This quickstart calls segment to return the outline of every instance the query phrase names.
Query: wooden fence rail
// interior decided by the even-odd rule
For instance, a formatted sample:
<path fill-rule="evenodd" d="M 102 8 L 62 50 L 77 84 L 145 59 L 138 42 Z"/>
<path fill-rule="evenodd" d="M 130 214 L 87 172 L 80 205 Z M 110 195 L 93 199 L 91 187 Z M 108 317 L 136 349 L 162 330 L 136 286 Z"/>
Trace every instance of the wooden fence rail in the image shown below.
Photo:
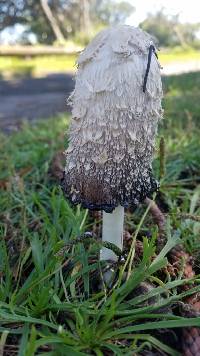
<path fill-rule="evenodd" d="M 77 46 L 73 45 L 75 46 L 60 47 L 46 46 L 0 46 L 0 56 L 14 56 L 29 57 L 41 55 L 41 56 L 48 55 L 71 55 L 79 53 L 82 49 L 82 47 Z"/>

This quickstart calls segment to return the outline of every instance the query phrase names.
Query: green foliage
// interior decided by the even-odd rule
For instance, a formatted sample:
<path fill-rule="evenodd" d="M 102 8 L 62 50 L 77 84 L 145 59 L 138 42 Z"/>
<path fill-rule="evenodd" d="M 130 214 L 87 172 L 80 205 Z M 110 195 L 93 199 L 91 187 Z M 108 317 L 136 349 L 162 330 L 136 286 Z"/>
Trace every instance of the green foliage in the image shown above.
<path fill-rule="evenodd" d="M 179 22 L 179 19 L 177 15 L 171 17 L 165 14 L 162 8 L 161 10 L 154 14 L 148 14 L 148 16 L 140 25 L 142 29 L 148 32 L 152 35 L 157 39 L 160 46 L 165 47 L 172 47 L 180 45 L 184 47 L 190 46 L 194 46 L 199 45 L 198 40 L 197 34 L 199 30 L 200 26 L 199 24 L 191 24 L 187 23 L 183 24 Z"/>
<path fill-rule="evenodd" d="M 66 40 L 72 38 L 80 42 L 85 45 L 92 37 L 95 27 L 99 27 L 103 25 L 115 24 L 120 23 L 124 23 L 127 17 L 133 12 L 134 8 L 128 1 L 115 2 L 114 0 L 104 1 L 106 0 L 70 0 L 66 1 L 58 0 L 49 0 L 47 3 L 54 19 Z M 0 12 L 1 18 L 0 27 L 0 31 L 10 26 L 12 27 L 16 24 L 21 24 L 25 25 L 26 30 L 19 40 L 21 43 L 26 44 L 29 42 L 28 34 L 34 33 L 39 43 L 51 44 L 58 40 L 55 36 L 52 25 L 48 20 L 40 0 L 35 1 L 31 0 L 27 1 L 23 0 L 11 2 L 4 1 L 0 3 Z"/>
<path fill-rule="evenodd" d="M 133 13 L 135 9 L 134 8 L 130 3 L 126 1 L 122 1 L 118 2 L 111 0 L 109 1 L 103 0 L 101 1 L 96 1 L 94 8 L 94 14 L 95 12 L 97 19 L 98 17 L 102 22 L 103 24 L 107 25 L 111 25 L 124 24 L 127 17 L 128 17 Z"/>
<path fill-rule="evenodd" d="M 199 120 L 200 104 L 198 99 L 199 95 L 199 89 L 200 79 L 199 72 L 194 72 L 183 74 L 178 76 L 176 75 L 164 78 L 164 91 L 165 95 L 164 108 L 170 120 L 166 120 L 164 124 L 169 127 L 174 126 L 176 136 L 178 130 L 184 128 L 188 130 L 188 134 L 191 135 L 191 145 L 195 140 L 196 136 L 193 136 L 193 130 L 197 125 L 199 128 Z"/>
<path fill-rule="evenodd" d="M 46 75 L 49 73 L 64 72 L 73 72 L 76 68 L 75 64 L 77 55 L 73 55 L 47 56 L 37 56 L 29 58 L 11 57 L 7 56 L 3 57 L 0 57 L 0 78 L 9 78 L 18 77 L 16 78 L 25 77 L 30 77 Z"/>
<path fill-rule="evenodd" d="M 177 96 L 177 110 L 172 114 L 170 100 L 179 91 L 187 111 L 191 98 L 184 101 L 184 96 L 195 87 L 198 92 L 199 73 L 193 76 L 183 75 L 166 79 L 165 120 L 160 130 L 165 142 L 165 166 L 161 181 L 161 192 L 163 201 L 168 207 L 167 242 L 155 259 L 155 252 L 158 234 L 148 210 L 142 206 L 135 211 L 133 216 L 127 215 L 126 223 L 133 232 L 133 242 L 125 262 L 117 267 L 115 284 L 107 288 L 101 279 L 104 263 L 97 260 L 101 245 L 81 237 L 85 231 L 91 231 L 91 223 L 87 217 L 87 211 L 69 205 L 51 174 L 51 161 L 54 155 L 67 141 L 63 133 L 66 129 L 67 118 L 62 116 L 50 120 L 42 121 L 32 126 L 24 125 L 22 131 L 9 136 L 1 136 L 0 183 L 1 189 L 0 221 L 0 330 L 2 334 L 0 344 L 5 350 L 10 340 L 15 340 L 16 352 L 19 356 L 34 355 L 102 355 L 109 353 L 116 355 L 128 355 L 139 354 L 144 350 L 161 351 L 169 355 L 181 355 L 178 351 L 163 342 L 154 331 L 159 329 L 178 328 L 186 326 L 200 326 L 200 318 L 189 318 L 181 317 L 172 312 L 172 306 L 177 305 L 187 296 L 200 291 L 198 275 L 194 286 L 192 279 L 184 280 L 181 275 L 173 280 L 168 274 L 161 278 L 162 269 L 167 265 L 167 255 L 170 249 L 181 240 L 189 252 L 195 255 L 198 251 L 200 246 L 199 232 L 200 226 L 198 221 L 182 218 L 180 214 L 200 215 L 199 200 L 200 193 L 199 188 L 200 157 L 199 150 L 199 128 L 194 125 L 197 113 L 194 106 L 191 107 L 189 123 L 180 110 L 184 113 Z M 144 253 L 136 265 L 132 263 L 135 251 L 134 241 L 140 237 Z M 133 293 L 141 283 L 154 281 L 154 288 L 138 296 Z M 158 156 L 153 163 L 158 178 L 160 170 Z M 191 285 L 191 289 L 183 291 L 180 287 L 187 283 Z M 151 232 L 151 237 L 147 238 L 147 232 Z M 100 283 L 95 287 L 96 279 Z"/>
<path fill-rule="evenodd" d="M 53 32 L 43 11 L 41 5 L 40 1 L 28 0 L 30 1 L 19 0 L 21 1 L 2 1 L 0 5 L 1 20 L 0 23 L 0 31 L 8 27 L 12 27 L 16 24 L 22 24 L 26 26 L 26 31 L 23 36 L 22 42 L 28 42 L 28 37 L 25 36 L 31 32 L 35 33 L 38 37 L 39 42 L 48 44 L 53 42 L 55 38 Z"/>
<path fill-rule="evenodd" d="M 164 66 L 167 64 L 171 64 L 175 62 L 177 65 L 177 61 L 179 63 L 185 63 L 187 66 L 187 62 L 196 61 L 197 61 L 200 59 L 200 55 L 199 51 L 196 50 L 191 48 L 183 48 L 179 46 L 178 47 L 163 49 L 159 54 L 159 59 L 162 65 Z"/>

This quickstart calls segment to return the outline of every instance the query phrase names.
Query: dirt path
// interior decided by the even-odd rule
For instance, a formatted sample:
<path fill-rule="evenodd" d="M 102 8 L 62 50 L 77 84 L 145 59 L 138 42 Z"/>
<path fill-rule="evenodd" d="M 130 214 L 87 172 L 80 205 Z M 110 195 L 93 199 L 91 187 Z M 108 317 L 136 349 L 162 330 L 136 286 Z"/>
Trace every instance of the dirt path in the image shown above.
<path fill-rule="evenodd" d="M 198 60 L 192 60 L 188 61 L 174 62 L 164 65 L 162 71 L 163 75 L 176 75 L 190 72 L 199 71 L 200 71 L 200 61 Z"/>
<path fill-rule="evenodd" d="M 31 121 L 52 116 L 56 114 L 66 112 L 69 108 L 67 107 L 66 100 L 73 89 L 74 85 L 72 75 L 68 74 L 58 74 L 54 75 L 49 75 L 43 78 L 35 78 L 19 79 L 8 81 L 0 80 L 0 129 L 6 132 L 17 130 L 20 126 L 23 120 Z"/>

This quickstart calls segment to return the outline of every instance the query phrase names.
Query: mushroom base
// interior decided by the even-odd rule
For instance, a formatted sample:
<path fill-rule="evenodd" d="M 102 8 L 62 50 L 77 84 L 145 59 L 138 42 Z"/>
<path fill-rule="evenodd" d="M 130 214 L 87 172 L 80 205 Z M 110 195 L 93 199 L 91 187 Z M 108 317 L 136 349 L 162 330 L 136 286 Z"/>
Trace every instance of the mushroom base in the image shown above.
<path fill-rule="evenodd" d="M 81 178 L 80 176 L 72 180 L 70 174 L 65 172 L 63 178 L 61 182 L 61 186 L 66 196 L 70 201 L 73 205 L 81 204 L 82 207 L 92 210 L 102 210 L 108 213 L 112 213 L 115 208 L 120 205 L 125 208 L 133 208 L 137 207 L 139 203 L 143 202 L 146 197 L 150 197 L 153 192 L 158 191 L 159 183 L 155 179 L 152 174 L 151 168 L 144 174 L 138 175 L 137 179 L 132 181 L 131 188 L 126 189 L 126 184 L 123 182 L 118 186 L 114 188 L 110 187 L 106 182 L 98 182 L 96 178 L 96 180 L 83 177 Z M 84 184 L 85 181 L 88 184 Z M 81 184 L 77 183 L 81 182 Z"/>

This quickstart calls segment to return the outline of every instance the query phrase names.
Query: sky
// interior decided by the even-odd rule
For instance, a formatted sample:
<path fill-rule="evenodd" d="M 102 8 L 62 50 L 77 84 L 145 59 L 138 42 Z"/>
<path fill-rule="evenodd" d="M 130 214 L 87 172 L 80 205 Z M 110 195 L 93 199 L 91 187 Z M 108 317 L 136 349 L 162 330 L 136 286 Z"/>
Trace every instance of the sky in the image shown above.
<path fill-rule="evenodd" d="M 137 25 L 146 18 L 147 13 L 154 13 L 163 7 L 165 9 L 165 13 L 170 15 L 181 14 L 179 18 L 181 22 L 192 22 L 190 23 L 200 22 L 200 1 L 198 0 L 142 0 L 128 0 L 135 8 L 135 12 L 131 15 L 127 21 L 127 24 L 135 26 L 139 26 Z"/>

